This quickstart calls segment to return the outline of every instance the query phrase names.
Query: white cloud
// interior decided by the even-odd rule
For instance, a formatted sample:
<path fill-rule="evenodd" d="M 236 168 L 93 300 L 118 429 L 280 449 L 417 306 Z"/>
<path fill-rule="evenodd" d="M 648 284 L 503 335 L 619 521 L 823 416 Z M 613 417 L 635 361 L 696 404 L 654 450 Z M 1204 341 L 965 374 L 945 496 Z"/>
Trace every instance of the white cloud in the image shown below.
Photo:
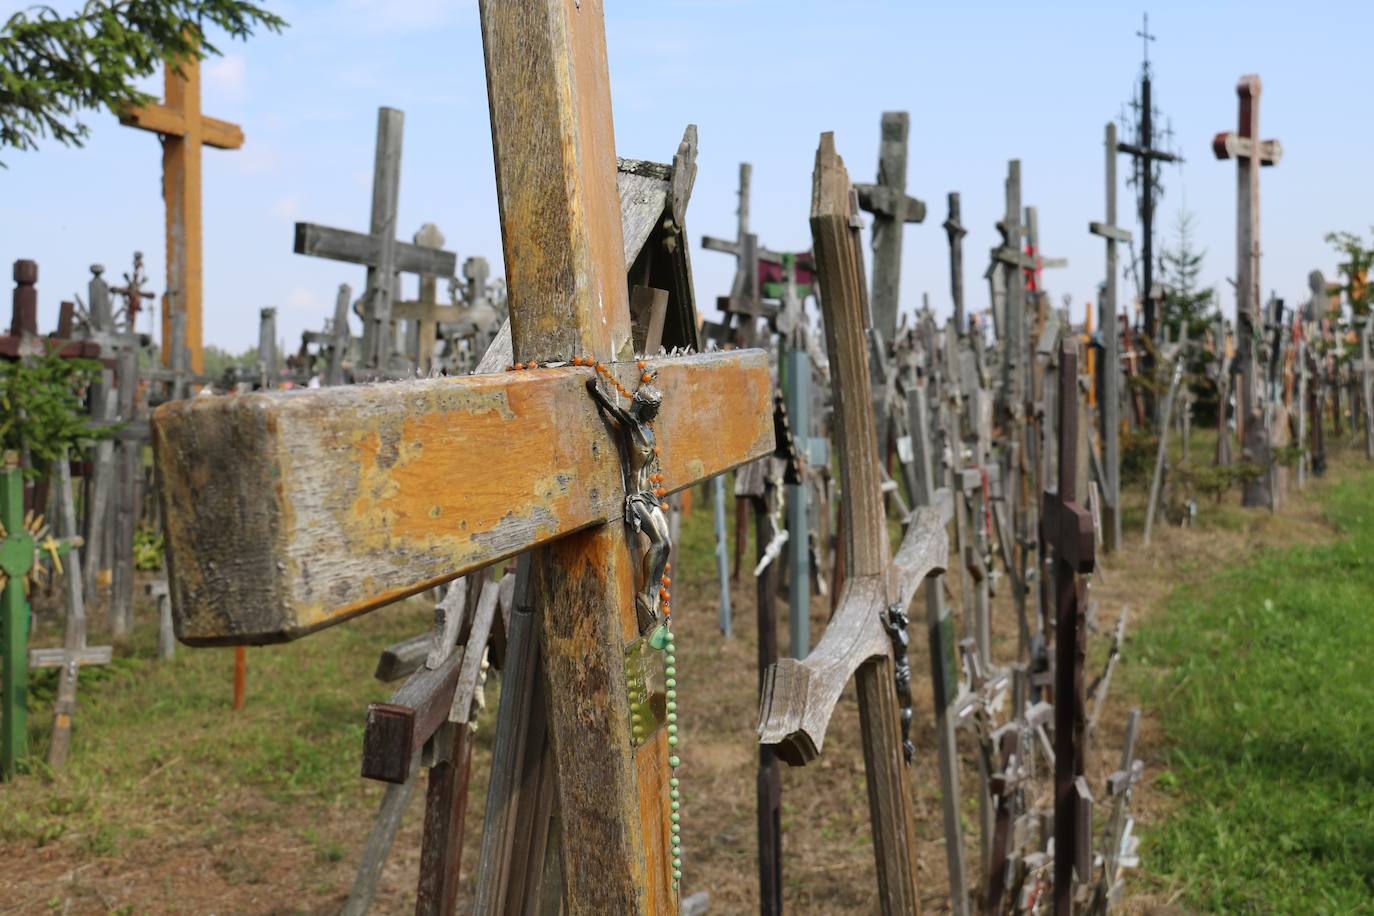
<path fill-rule="evenodd" d="M 230 54 L 223 57 L 210 59 L 201 66 L 206 89 L 219 98 L 231 102 L 240 102 L 246 97 L 246 59 L 240 54 Z"/>
<path fill-rule="evenodd" d="M 301 201 L 298 194 L 289 194 L 275 200 L 270 207 L 270 214 L 276 219 L 286 222 L 293 222 L 297 220 L 301 209 Z"/>
<path fill-rule="evenodd" d="M 291 288 L 288 292 L 285 299 L 285 310 L 294 317 L 304 319 L 305 324 L 317 323 L 316 319 L 333 315 L 333 304 L 326 301 L 325 297 L 307 287 L 296 286 Z"/>

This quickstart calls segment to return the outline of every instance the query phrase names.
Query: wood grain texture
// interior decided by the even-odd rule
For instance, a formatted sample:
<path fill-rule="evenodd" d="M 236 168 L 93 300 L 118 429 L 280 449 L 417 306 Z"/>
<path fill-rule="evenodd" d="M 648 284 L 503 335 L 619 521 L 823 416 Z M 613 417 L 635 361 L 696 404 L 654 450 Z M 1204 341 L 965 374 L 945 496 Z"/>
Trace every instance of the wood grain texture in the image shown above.
<path fill-rule="evenodd" d="M 810 762 L 820 755 L 830 717 L 851 676 L 870 660 L 891 655 L 891 643 L 881 624 L 882 614 L 891 603 L 908 608 L 925 577 L 943 572 L 947 563 L 948 535 L 937 509 L 918 508 L 893 564 L 896 593 L 889 593 L 887 578 L 873 575 L 847 579 L 838 608 L 817 647 L 803 660 L 783 658 L 767 670 L 761 695 L 759 738 L 762 745 L 775 747 L 780 759 L 796 767 Z"/>
<path fill-rule="evenodd" d="M 481 11 L 515 360 L 562 360 L 581 353 L 605 361 L 628 357 L 632 342 L 602 8 L 601 0 L 482 0 Z M 632 751 L 623 653 L 625 642 L 637 636 L 631 551 L 624 524 L 608 524 L 575 533 L 533 553 L 530 564 L 530 605 L 538 612 L 559 838 L 551 853 L 562 852 L 563 910 L 570 914 L 672 913 L 677 909 L 668 847 L 666 736 Z M 658 426 L 669 486 L 680 487 L 711 474 L 676 473 L 666 466 L 672 451 L 701 436 L 692 448 L 707 448 L 731 466 L 765 452 L 714 439 L 721 412 L 710 407 L 734 401 L 728 390 L 671 409 L 706 414 L 698 431 L 669 431 L 662 424 L 671 403 L 683 400 L 681 390 L 666 396 Z M 747 427 L 771 420 L 766 363 L 756 362 L 758 391 L 746 397 Z M 582 413 L 560 416 L 559 432 L 575 437 L 574 425 L 604 437 L 604 424 Z M 619 451 L 601 437 L 603 452 L 619 475 Z M 772 433 L 762 431 L 758 441 L 772 451 Z"/>
<path fill-rule="evenodd" d="M 306 222 L 295 223 L 294 253 L 365 265 L 375 265 L 380 258 L 379 240 L 365 233 L 343 230 Z M 393 267 L 398 272 L 450 278 L 456 274 L 456 253 L 395 240 L 393 252 Z"/>
<path fill-rule="evenodd" d="M 919 913 L 910 775 L 904 761 L 891 647 L 881 617 L 889 606 L 908 608 L 925 566 L 942 571 L 948 538 L 938 512 L 919 513 L 908 530 L 908 538 L 920 539 L 901 553 L 907 574 L 890 561 L 867 362 L 866 305 L 856 201 L 844 166 L 828 133 L 822 135 L 816 159 L 811 222 L 821 300 L 834 389 L 836 443 L 839 454 L 843 499 L 841 515 L 848 567 L 843 596 L 822 640 L 803 664 L 772 667 L 761 704 L 760 738 L 765 745 L 777 737 L 779 757 L 804 757 L 813 749 L 818 754 L 833 706 L 855 666 L 869 804 L 882 912 L 889 915 Z"/>
<path fill-rule="evenodd" d="M 582 527 L 622 517 L 624 490 L 617 444 L 584 388 L 590 369 L 563 369 L 184 400 L 159 407 L 153 422 L 178 639 L 189 644 L 253 644 L 291 639 L 407 596 Z M 773 448 L 767 358 L 756 351 L 655 360 L 664 401 L 657 423 L 665 476 L 674 489 L 690 485 Z M 730 411 L 701 411 L 709 403 L 731 403 Z M 632 365 L 622 367 L 624 383 L 632 384 Z"/>

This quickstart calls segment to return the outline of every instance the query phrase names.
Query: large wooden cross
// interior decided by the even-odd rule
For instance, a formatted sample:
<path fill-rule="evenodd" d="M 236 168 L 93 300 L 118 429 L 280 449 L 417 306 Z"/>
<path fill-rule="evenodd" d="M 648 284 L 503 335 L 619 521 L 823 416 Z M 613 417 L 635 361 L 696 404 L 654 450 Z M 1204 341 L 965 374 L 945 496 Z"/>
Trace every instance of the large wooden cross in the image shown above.
<path fill-rule="evenodd" d="M 855 184 L 860 206 L 874 215 L 873 238 L 874 260 L 871 304 L 874 325 L 886 343 L 893 341 L 896 335 L 899 300 L 902 236 L 905 223 L 919 223 L 924 221 L 927 209 L 925 203 L 906 194 L 909 117 L 908 112 L 884 112 L 881 121 L 881 137 L 877 182 Z"/>
<path fill-rule="evenodd" d="M 186 313 L 186 342 L 193 372 L 203 373 L 203 336 L 202 211 L 201 152 L 203 145 L 221 149 L 238 149 L 245 140 L 240 126 L 201 115 L 199 58 L 193 54 L 189 59 L 165 65 L 165 102 L 133 108 L 119 115 L 122 124 L 158 133 L 163 150 L 163 193 L 166 217 L 166 261 L 167 279 L 162 320 L 163 341 L 171 340 L 171 315 L 175 312 Z M 168 364 L 170 349 L 164 346 L 164 364 Z"/>
<path fill-rule="evenodd" d="M 637 640 L 635 563 L 624 517 L 626 493 L 618 440 L 585 389 L 593 369 L 566 366 L 521 372 L 213 398 L 164 405 L 153 419 L 178 636 L 196 645 L 277 641 L 302 635 L 534 548 L 528 597 L 540 630 L 564 869 L 564 900 L 569 913 L 675 913 L 670 837 L 668 742 L 662 729 L 636 748 L 632 741 L 625 652 Z M 640 374 L 633 357 L 601 0 L 505 0 L 483 3 L 481 10 L 515 360 L 546 363 L 590 355 L 631 386 Z M 771 386 L 765 353 L 747 351 L 652 360 L 663 402 L 655 426 L 667 488 L 681 489 L 773 450 Z"/>
<path fill-rule="evenodd" d="M 364 326 L 359 371 L 386 375 L 393 346 L 395 280 L 398 273 L 413 273 L 425 276 L 449 278 L 454 276 L 457 264 L 456 254 L 435 247 L 401 242 L 396 239 L 396 228 L 404 115 L 400 110 L 379 107 L 369 232 L 365 234 L 302 222 L 295 224 L 294 253 L 366 265 L 367 285 L 364 300 Z"/>
<path fill-rule="evenodd" d="M 830 132 L 822 135 L 814 175 L 811 221 L 827 344 L 834 381 L 835 441 L 840 457 L 847 572 L 838 606 L 820 642 L 805 660 L 781 659 L 767 671 L 760 704 L 759 738 L 791 766 L 806 764 L 820 755 L 832 711 L 852 675 L 857 683 L 872 830 L 882 911 L 887 914 L 919 913 L 915 860 L 915 834 L 909 773 L 904 756 L 893 642 L 884 624 L 894 610 L 905 615 L 919 586 L 929 574 L 943 572 L 948 546 L 944 523 L 936 510 L 918 508 L 896 557 L 890 556 L 872 400 L 869 395 L 867 314 L 857 199 Z"/>
<path fill-rule="evenodd" d="M 1237 85 L 1239 101 L 1239 123 L 1237 132 L 1218 132 L 1213 141 L 1213 152 L 1217 159 L 1234 159 L 1237 164 L 1237 256 L 1236 279 L 1237 303 L 1237 352 L 1241 382 L 1238 398 L 1238 419 L 1242 427 L 1242 447 L 1249 452 L 1255 440 L 1251 428 L 1262 423 L 1258 375 L 1255 352 L 1258 341 L 1261 296 L 1260 277 L 1259 180 L 1260 167 L 1277 165 L 1283 156 L 1279 140 L 1259 140 L 1259 99 L 1261 92 L 1260 77 L 1252 74 L 1241 77 Z M 1261 475 L 1254 481 L 1246 484 L 1243 502 L 1248 506 L 1269 505 L 1264 483 L 1268 475 Z"/>
<path fill-rule="evenodd" d="M 951 191 L 948 195 L 948 215 L 943 225 L 948 237 L 950 253 L 951 294 L 953 305 L 953 319 L 960 338 L 967 333 L 964 296 L 962 241 L 968 230 L 961 224 L 961 214 L 960 193 Z"/>

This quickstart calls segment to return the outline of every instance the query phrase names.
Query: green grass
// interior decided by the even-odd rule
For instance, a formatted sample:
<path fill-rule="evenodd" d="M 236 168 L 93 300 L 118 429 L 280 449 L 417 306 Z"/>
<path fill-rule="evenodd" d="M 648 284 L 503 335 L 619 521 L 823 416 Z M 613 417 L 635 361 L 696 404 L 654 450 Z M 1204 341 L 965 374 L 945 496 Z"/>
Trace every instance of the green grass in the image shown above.
<path fill-rule="evenodd" d="M 1182 901 L 1200 910 L 1232 912 L 1315 913 L 1374 912 L 1374 652 L 1374 474 L 1364 471 L 1331 487 L 1323 496 L 1329 519 L 1345 533 L 1336 543 L 1263 552 L 1251 561 L 1222 569 L 1201 585 L 1176 589 L 1164 614 L 1138 634 L 1136 652 L 1145 669 L 1143 694 L 1165 729 L 1167 768 L 1155 785 L 1178 796 L 1179 806 L 1146 837 L 1145 868 L 1182 890 Z"/>

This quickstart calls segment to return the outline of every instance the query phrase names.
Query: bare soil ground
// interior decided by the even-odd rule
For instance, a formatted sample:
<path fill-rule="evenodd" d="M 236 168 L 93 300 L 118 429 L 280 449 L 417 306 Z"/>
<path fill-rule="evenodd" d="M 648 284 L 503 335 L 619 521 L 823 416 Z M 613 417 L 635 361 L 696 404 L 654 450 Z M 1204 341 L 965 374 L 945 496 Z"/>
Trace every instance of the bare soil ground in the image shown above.
<path fill-rule="evenodd" d="M 426 628 L 430 611 L 414 601 L 287 646 L 250 651 L 250 705 L 238 715 L 228 711 L 230 652 L 181 649 L 177 661 L 162 665 L 151 658 L 156 624 L 150 607 L 139 607 L 137 638 L 111 670 L 83 672 L 75 745 L 66 771 L 52 774 L 35 760 L 34 773 L 0 787 L 0 916 L 24 913 L 336 913 L 346 895 L 382 789 L 356 777 L 364 705 L 390 693 L 370 678 L 380 647 Z M 756 615 L 753 583 L 747 571 L 733 590 L 734 638 L 719 634 L 708 502 L 686 519 L 678 585 L 685 893 L 709 890 L 713 914 L 756 911 L 755 824 Z M 783 772 L 786 907 L 804 914 L 876 913 L 875 882 L 856 702 L 851 686 L 836 710 L 823 757 L 812 766 Z M 1278 514 L 1241 511 L 1234 495 L 1222 506 L 1202 505 L 1197 528 L 1159 527 L 1149 550 L 1140 547 L 1138 518 L 1129 517 L 1126 549 L 1106 560 L 1091 589 L 1097 607 L 1090 665 L 1098 665 L 1122 604 L 1130 605 L 1132 630 L 1162 611 L 1172 588 L 1203 588 L 1210 571 L 1266 545 L 1332 538 L 1309 493 L 1292 493 Z M 925 912 L 947 912 L 945 859 L 924 628 L 916 626 L 911 654 L 917 691 L 916 760 L 912 770 Z M 413 910 L 423 786 L 418 788 L 385 871 L 374 912 L 388 914 Z M 1136 703 L 1129 637 L 1090 759 L 1089 779 L 1096 793 L 1117 762 L 1126 713 Z M 479 841 L 495 701 L 493 686 L 479 733 L 468 818 L 463 882 L 470 895 Z M 1153 784 L 1161 732 L 1146 708 L 1138 752 L 1147 769 L 1134 806 L 1143 831 L 1169 813 L 1170 797 Z M 1148 858 L 1127 880 L 1130 912 L 1168 912 L 1175 891 L 1150 875 Z M 966 855 L 976 884 L 979 877 L 972 742 L 962 735 Z M 1015 620 L 1005 588 L 995 606 L 996 657 L 1009 661 L 1015 654 Z M 35 690 L 32 732 L 36 757 L 45 749 L 52 691 L 41 677 Z M 34 644 L 60 645 L 60 628 L 40 615 Z M 814 640 L 823 632 L 830 601 L 816 598 L 811 609 Z M 957 614 L 960 586 L 953 569 L 945 582 Z M 786 635 L 786 603 L 779 601 L 780 633 Z"/>

